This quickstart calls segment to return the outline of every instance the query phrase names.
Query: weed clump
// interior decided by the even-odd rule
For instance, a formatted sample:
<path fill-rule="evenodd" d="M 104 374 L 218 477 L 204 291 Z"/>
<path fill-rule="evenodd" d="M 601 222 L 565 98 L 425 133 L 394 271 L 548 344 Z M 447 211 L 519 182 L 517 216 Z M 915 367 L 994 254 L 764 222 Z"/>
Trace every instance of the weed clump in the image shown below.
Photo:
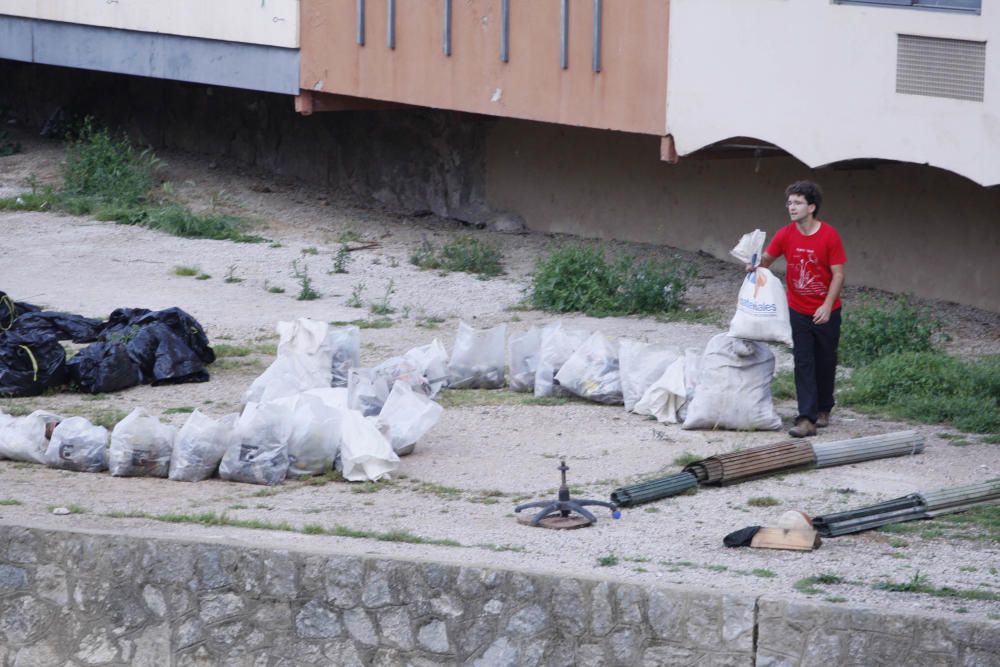
<path fill-rule="evenodd" d="M 308 265 L 303 264 L 303 268 L 299 269 L 298 260 L 293 260 L 293 276 L 299 283 L 300 290 L 296 298 L 304 301 L 320 299 L 321 295 L 314 287 L 308 272 Z"/>
<path fill-rule="evenodd" d="M 935 341 L 942 328 L 942 322 L 925 310 L 903 298 L 890 302 L 867 302 L 844 310 L 843 333 L 839 348 L 839 359 L 842 364 L 857 369 L 889 354 L 908 352 L 917 353 L 934 351 Z"/>
<path fill-rule="evenodd" d="M 965 361 L 936 352 L 897 352 L 881 358 L 855 371 L 840 397 L 843 404 L 868 412 L 881 412 L 926 423 L 949 423 L 962 431 L 974 433 L 1000 433 L 1000 356 L 989 356 L 976 361 Z"/>
<path fill-rule="evenodd" d="M 494 277 L 503 273 L 501 253 L 497 248 L 471 236 L 461 236 L 447 243 L 439 251 L 428 241 L 424 241 L 420 249 L 413 253 L 410 259 L 411 263 L 423 269 L 428 269 L 471 273 L 482 278 Z"/>
<path fill-rule="evenodd" d="M 680 309 L 689 283 L 696 271 L 694 265 L 676 260 L 639 260 L 630 256 L 624 256 L 609 264 L 602 250 L 578 246 L 557 249 L 539 262 L 534 275 L 530 300 L 539 309 L 558 312 L 581 312 L 598 317 L 614 315 L 666 313 Z"/>
<path fill-rule="evenodd" d="M 32 182 L 31 191 L 12 198 L 0 199 L 0 210 L 58 210 L 74 215 L 92 215 L 101 220 L 146 227 L 183 237 L 256 242 L 264 239 L 242 232 L 246 222 L 234 216 L 215 213 L 197 214 L 169 199 L 169 188 L 165 185 L 157 198 L 153 192 L 155 171 L 161 164 L 150 149 L 138 150 L 124 137 L 116 140 L 107 129 L 95 127 L 93 120 L 88 117 L 67 145 L 63 189 L 39 188 Z"/>

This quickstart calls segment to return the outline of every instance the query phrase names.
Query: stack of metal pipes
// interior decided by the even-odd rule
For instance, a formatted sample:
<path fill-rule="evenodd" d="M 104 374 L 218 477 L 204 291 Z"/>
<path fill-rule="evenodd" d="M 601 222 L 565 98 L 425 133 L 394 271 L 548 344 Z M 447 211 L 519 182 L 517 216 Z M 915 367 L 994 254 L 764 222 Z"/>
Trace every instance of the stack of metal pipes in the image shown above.
<path fill-rule="evenodd" d="M 684 493 L 698 484 L 729 484 L 779 472 L 809 467 L 821 468 L 856 463 L 875 459 L 918 454 L 924 450 L 924 437 L 915 431 L 904 431 L 882 435 L 870 436 L 826 443 L 812 443 L 801 440 L 786 441 L 710 457 L 687 465 L 680 473 L 614 490 L 611 495 L 611 501 L 623 508 Z"/>
<path fill-rule="evenodd" d="M 878 504 L 852 510 L 815 517 L 813 521 L 814 528 L 824 537 L 833 537 L 862 531 L 890 524 L 920 519 L 927 519 L 988 505 L 1000 504 L 1000 477 L 983 482 L 925 492 L 919 492 Z"/>

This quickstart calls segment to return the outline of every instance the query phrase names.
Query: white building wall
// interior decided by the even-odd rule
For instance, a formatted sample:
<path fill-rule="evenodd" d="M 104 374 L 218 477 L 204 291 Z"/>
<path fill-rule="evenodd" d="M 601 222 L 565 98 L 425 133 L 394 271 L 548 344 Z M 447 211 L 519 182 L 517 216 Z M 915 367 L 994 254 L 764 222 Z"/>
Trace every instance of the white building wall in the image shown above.
<path fill-rule="evenodd" d="M 299 0 L 0 0 L 0 14 L 76 24 L 271 46 L 294 48 L 299 47 Z"/>
<path fill-rule="evenodd" d="M 1000 0 L 983 0 L 981 15 L 915 9 L 834 4 L 833 0 L 671 0 L 666 123 L 681 156 L 730 137 L 752 137 L 776 144 L 813 168 L 846 159 L 881 158 L 942 167 L 984 185 L 1000 184 Z M 897 35 L 906 34 L 987 42 L 984 102 L 895 93 Z"/>

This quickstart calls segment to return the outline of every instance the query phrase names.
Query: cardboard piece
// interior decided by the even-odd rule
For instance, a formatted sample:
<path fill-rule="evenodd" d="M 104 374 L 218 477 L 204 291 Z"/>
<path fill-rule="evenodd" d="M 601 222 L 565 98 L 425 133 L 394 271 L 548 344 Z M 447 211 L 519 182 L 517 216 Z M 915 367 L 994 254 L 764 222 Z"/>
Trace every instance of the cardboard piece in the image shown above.
<path fill-rule="evenodd" d="M 752 539 L 750 546 L 756 548 L 778 549 L 804 551 L 811 551 L 821 546 L 821 540 L 817 531 L 811 528 L 807 529 L 796 528 L 792 529 L 769 527 L 761 527 Z"/>

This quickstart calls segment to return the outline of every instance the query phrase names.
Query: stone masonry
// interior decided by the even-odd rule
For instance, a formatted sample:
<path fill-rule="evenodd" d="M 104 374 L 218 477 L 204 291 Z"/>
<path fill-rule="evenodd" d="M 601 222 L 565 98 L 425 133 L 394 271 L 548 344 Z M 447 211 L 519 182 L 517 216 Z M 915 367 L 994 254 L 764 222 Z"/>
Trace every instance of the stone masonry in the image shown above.
<path fill-rule="evenodd" d="M 797 665 L 830 664 L 1000 665 L 1000 624 L 904 615 L 714 592 L 664 588 L 648 589 L 616 582 L 385 558 L 251 547 L 220 542 L 167 540 L 108 533 L 56 531 L 0 524 L 0 667 L 114 665 L 151 666 L 414 665 L 530 666 L 535 665 Z"/>

